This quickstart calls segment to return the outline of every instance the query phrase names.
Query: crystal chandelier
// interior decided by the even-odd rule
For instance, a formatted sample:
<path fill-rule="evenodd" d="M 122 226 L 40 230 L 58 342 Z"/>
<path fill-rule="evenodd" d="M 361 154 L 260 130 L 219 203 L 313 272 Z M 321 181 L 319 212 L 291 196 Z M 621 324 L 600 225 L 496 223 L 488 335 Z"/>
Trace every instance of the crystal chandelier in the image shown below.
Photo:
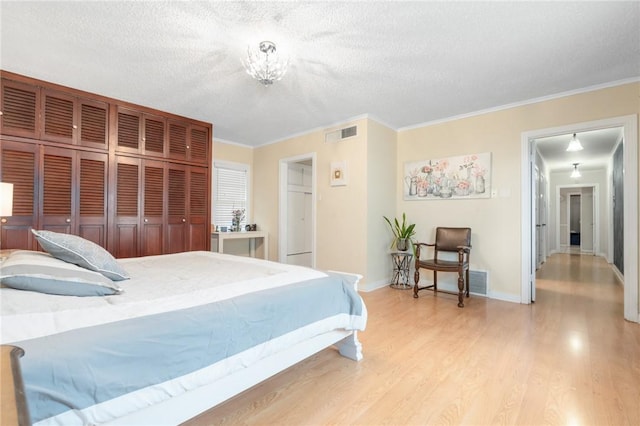
<path fill-rule="evenodd" d="M 249 45 L 247 52 L 247 57 L 244 63 L 247 73 L 264 85 L 268 86 L 281 79 L 286 73 L 289 61 L 280 57 L 276 52 L 276 48 L 275 43 L 268 41 L 262 41 L 259 45 L 259 50 L 252 49 Z"/>

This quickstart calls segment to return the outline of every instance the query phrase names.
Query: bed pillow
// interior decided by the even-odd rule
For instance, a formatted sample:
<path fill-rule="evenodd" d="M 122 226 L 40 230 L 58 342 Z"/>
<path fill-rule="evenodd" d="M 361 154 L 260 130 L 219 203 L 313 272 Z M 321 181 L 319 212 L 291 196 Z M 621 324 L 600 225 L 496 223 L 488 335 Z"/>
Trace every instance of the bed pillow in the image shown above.
<path fill-rule="evenodd" d="M 120 266 L 115 258 L 102 247 L 86 239 L 73 235 L 41 230 L 37 230 L 31 229 L 40 245 L 44 250 L 57 258 L 77 265 L 90 270 L 95 271 L 114 281 L 124 280 L 129 278 L 128 273 Z"/>
<path fill-rule="evenodd" d="M 112 295 L 121 293 L 122 289 L 100 273 L 91 271 L 81 267 L 56 258 L 47 253 L 32 251 L 16 251 L 3 261 L 0 268 L 0 283 L 4 286 L 20 290 L 25 290 L 57 295 L 76 296 L 97 296 Z"/>

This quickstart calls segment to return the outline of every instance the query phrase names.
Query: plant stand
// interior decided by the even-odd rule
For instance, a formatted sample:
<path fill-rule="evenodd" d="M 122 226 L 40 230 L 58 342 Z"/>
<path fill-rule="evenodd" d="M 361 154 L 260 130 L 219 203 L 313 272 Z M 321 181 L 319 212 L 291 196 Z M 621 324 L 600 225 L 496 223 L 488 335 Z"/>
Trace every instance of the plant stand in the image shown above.
<path fill-rule="evenodd" d="M 396 289 L 402 289 L 404 290 L 413 288 L 409 281 L 409 277 L 411 262 L 413 258 L 413 254 L 410 252 L 392 252 L 391 255 L 393 267 L 393 276 L 392 281 L 389 286 Z"/>

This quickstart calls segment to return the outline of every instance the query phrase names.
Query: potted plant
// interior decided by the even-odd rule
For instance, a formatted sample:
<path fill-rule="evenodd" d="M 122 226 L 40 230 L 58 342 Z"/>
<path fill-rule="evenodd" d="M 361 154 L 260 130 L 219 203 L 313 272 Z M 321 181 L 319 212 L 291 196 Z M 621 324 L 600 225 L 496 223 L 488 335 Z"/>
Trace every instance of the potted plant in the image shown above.
<path fill-rule="evenodd" d="M 406 224 L 406 216 L 404 212 L 402 215 L 402 222 L 400 223 L 397 218 L 394 218 L 393 224 L 386 216 L 382 216 L 388 224 L 394 236 L 391 244 L 391 248 L 395 245 L 399 251 L 406 251 L 409 247 L 409 243 L 412 242 L 412 238 L 415 234 L 415 224 Z"/>

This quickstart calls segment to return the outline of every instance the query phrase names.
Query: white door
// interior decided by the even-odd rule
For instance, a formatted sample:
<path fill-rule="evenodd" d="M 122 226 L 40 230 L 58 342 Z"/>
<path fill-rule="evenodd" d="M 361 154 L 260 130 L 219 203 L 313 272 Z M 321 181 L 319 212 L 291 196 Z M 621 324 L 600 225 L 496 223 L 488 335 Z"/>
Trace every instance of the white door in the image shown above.
<path fill-rule="evenodd" d="M 313 244 L 313 222 L 312 169 L 311 165 L 303 163 L 290 163 L 288 166 L 288 176 L 287 181 L 288 185 L 287 196 L 287 212 L 286 229 L 287 227 L 286 263 L 311 267 L 313 262 L 312 256 Z"/>
<path fill-rule="evenodd" d="M 546 250 L 547 244 L 546 235 L 547 231 L 546 229 L 547 215 L 546 180 L 544 174 L 540 173 L 538 168 L 535 166 L 535 173 L 534 177 L 536 185 L 535 194 L 536 192 L 535 210 L 536 242 L 536 269 L 539 269 L 546 260 Z"/>
<path fill-rule="evenodd" d="M 298 254 L 305 251 L 305 228 L 304 224 L 305 220 L 305 208 L 304 204 L 305 200 L 305 192 L 289 191 L 288 198 L 287 245 L 287 256 Z"/>
<path fill-rule="evenodd" d="M 594 252 L 594 213 L 593 192 L 593 188 L 583 188 L 581 198 L 581 211 L 580 215 L 581 219 L 580 224 L 580 244 L 581 252 Z"/>
<path fill-rule="evenodd" d="M 530 217 L 530 223 L 532 227 L 530 236 L 531 242 L 529 277 L 529 281 L 531 302 L 535 302 L 536 296 L 536 289 L 535 280 L 537 260 L 537 237 L 538 233 L 536 225 L 537 221 L 537 200 L 538 168 L 534 165 L 535 151 L 535 143 L 531 143 L 529 147 L 530 151 L 529 160 L 529 182 L 529 195 L 531 196 Z"/>
<path fill-rule="evenodd" d="M 546 178 L 544 174 L 540 174 L 539 193 L 540 208 L 539 206 L 540 231 L 541 229 L 539 244 L 540 262 L 544 263 L 546 260 L 548 252 L 548 231 L 547 227 L 548 217 L 548 203 L 547 199 L 548 189 Z"/>

